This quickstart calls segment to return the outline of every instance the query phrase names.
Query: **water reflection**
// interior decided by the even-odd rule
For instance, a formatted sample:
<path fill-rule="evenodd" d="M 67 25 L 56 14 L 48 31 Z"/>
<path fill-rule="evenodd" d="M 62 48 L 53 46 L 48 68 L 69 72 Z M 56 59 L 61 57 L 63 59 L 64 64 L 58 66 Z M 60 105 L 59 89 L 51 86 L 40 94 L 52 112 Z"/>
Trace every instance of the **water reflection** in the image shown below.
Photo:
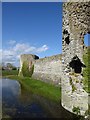
<path fill-rule="evenodd" d="M 26 90 L 21 86 L 20 85 L 17 81 L 7 79 L 3 79 L 2 82 L 2 91 L 3 95 L 2 97 L 3 103 L 2 101 L 3 105 L 3 118 L 66 118 L 68 120 L 68 119 L 72 120 L 76 119 L 76 116 L 75 116 L 67 111 L 63 108 L 62 107 L 60 104 L 56 104 L 42 97 L 31 93 Z"/>
<path fill-rule="evenodd" d="M 2 84 L 2 80 L 0 80 L 0 120 L 2 117 L 2 86 L 1 88 Z"/>

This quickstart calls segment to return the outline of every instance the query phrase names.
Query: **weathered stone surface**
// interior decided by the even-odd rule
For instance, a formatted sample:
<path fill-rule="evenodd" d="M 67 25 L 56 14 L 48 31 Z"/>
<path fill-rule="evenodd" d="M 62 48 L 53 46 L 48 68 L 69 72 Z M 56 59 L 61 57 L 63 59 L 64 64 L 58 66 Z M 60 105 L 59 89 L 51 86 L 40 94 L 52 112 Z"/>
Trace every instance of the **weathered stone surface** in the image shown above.
<path fill-rule="evenodd" d="M 39 80 L 43 80 L 41 81 L 52 83 L 50 84 L 60 85 L 61 81 L 61 75 L 62 77 L 61 72 L 62 74 L 61 69 L 62 66 L 61 61 L 62 60 L 61 57 L 63 57 L 59 54 L 60 55 L 56 55 L 49 57 L 39 59 L 39 57 L 35 55 L 27 54 L 23 54 L 25 55 L 21 55 L 20 60 L 20 66 L 21 64 L 20 68 L 19 75 L 22 75 L 22 66 L 24 61 L 28 62 L 29 64 L 29 69 L 32 64 L 34 65 L 34 71 L 32 77 Z"/>
<path fill-rule="evenodd" d="M 90 107 L 90 100 L 89 102 L 90 96 L 83 88 L 83 80 L 82 71 L 76 72 L 74 69 L 74 72 L 72 68 L 69 64 L 71 61 L 73 57 L 77 55 L 81 62 L 82 64 L 83 62 L 83 52 L 85 47 L 84 44 L 84 35 L 88 33 L 90 33 L 90 10 L 90 2 L 85 0 L 77 0 L 77 2 L 72 2 L 72 0 L 67 0 L 71 2 L 67 2 L 63 3 L 63 15 L 62 38 L 62 58 L 61 60 L 61 55 L 58 55 L 41 59 L 37 60 L 35 60 L 35 56 L 31 55 L 22 55 L 20 59 L 21 66 L 20 69 L 20 73 L 22 69 L 22 65 L 24 61 L 32 61 L 34 65 L 34 72 L 32 76 L 34 78 L 42 80 L 46 82 L 49 82 L 58 85 L 61 81 L 62 91 L 62 106 L 71 112 L 73 112 L 73 107 L 79 107 L 80 111 L 80 115 L 82 115 L 84 116 L 86 111 L 89 109 L 88 104 Z"/>
<path fill-rule="evenodd" d="M 49 82 L 57 85 L 61 83 L 61 75 L 62 77 L 61 72 L 61 66 L 62 68 L 61 63 L 61 55 L 55 55 L 57 56 L 53 56 L 45 58 L 40 59 L 35 61 L 34 66 L 34 72 L 32 76 L 33 77 L 37 79 L 44 80 L 45 82 Z"/>
<path fill-rule="evenodd" d="M 35 55 L 29 54 L 22 54 L 20 57 L 20 65 L 19 76 L 23 75 L 22 72 L 22 67 L 24 62 L 27 62 L 29 65 L 29 69 L 33 63 L 36 59 L 39 59 L 39 57 Z"/>
<path fill-rule="evenodd" d="M 73 72 L 72 66 L 67 67 L 72 60 L 73 57 L 77 55 L 82 64 L 83 63 L 84 41 L 84 35 L 90 32 L 89 22 L 90 20 L 90 2 L 65 2 L 67 3 L 63 3 L 63 22 L 62 37 L 63 35 L 62 44 L 62 61 L 64 61 L 62 65 L 62 82 L 61 80 L 62 88 L 62 106 L 66 108 L 68 110 L 72 112 L 73 107 L 79 107 L 80 109 L 80 113 L 81 115 L 85 115 L 85 113 L 88 109 L 88 93 L 83 89 L 83 85 L 82 80 L 83 82 L 83 76 L 81 75 L 82 71 L 81 70 L 78 72 L 79 71 L 75 69 L 79 67 L 79 63 L 76 64 L 76 61 L 75 64 L 75 68 Z M 68 35 L 68 39 L 67 37 Z"/>

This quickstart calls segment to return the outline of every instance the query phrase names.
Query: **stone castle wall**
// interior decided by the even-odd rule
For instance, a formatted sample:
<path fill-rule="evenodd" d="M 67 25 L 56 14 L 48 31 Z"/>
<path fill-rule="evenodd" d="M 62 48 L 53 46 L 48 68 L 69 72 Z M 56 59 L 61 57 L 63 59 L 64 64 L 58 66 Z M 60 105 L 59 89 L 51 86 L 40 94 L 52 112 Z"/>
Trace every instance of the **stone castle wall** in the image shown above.
<path fill-rule="evenodd" d="M 77 108 L 80 110 L 80 114 L 83 115 L 85 115 L 85 113 L 88 109 L 88 93 L 82 88 L 84 87 L 83 83 L 83 79 L 82 70 L 83 70 L 85 66 L 83 61 L 84 45 L 84 35 L 88 33 L 90 33 L 90 28 L 89 24 L 90 18 L 90 6 L 89 2 L 81 2 L 83 3 L 75 2 L 65 2 L 67 3 L 63 3 L 63 20 L 62 37 L 63 35 L 62 44 L 62 49 L 63 47 L 62 54 L 62 62 L 63 60 L 62 67 L 62 76 L 63 74 L 62 83 L 62 106 L 68 110 L 72 112 L 73 112 L 73 108 Z"/>
<path fill-rule="evenodd" d="M 32 76 L 34 78 L 42 80 L 46 82 L 57 84 L 61 83 L 62 89 L 62 100 L 61 102 L 63 107 L 71 112 L 75 112 L 72 110 L 77 109 L 77 114 L 84 115 L 88 114 L 87 112 L 90 106 L 89 101 L 90 98 L 88 93 L 82 88 L 84 88 L 83 81 L 83 71 L 84 67 L 86 67 L 83 61 L 84 45 L 84 35 L 88 33 L 90 33 L 90 27 L 89 23 L 90 19 L 90 2 L 66 2 L 64 3 L 63 4 L 63 17 L 62 36 L 62 60 L 61 59 L 61 55 L 58 55 L 41 59 L 35 60 L 34 56 L 30 57 L 29 55 L 29 59 L 26 54 L 25 59 L 24 60 L 23 55 L 21 57 L 20 62 L 21 60 L 21 65 L 20 70 L 21 72 L 23 61 L 25 60 L 30 61 L 34 64 L 34 72 Z"/>
<path fill-rule="evenodd" d="M 36 59 L 39 59 L 39 57 L 35 55 L 29 54 L 22 54 L 20 57 L 20 65 L 19 76 L 23 75 L 22 72 L 22 67 L 24 62 L 27 62 L 31 67 L 33 63 Z"/>
<path fill-rule="evenodd" d="M 37 79 L 43 80 L 45 82 L 49 82 L 54 84 L 57 85 L 61 83 L 61 55 L 55 55 L 57 56 L 53 56 L 40 59 L 36 60 L 35 59 L 34 68 L 34 72 L 32 76 L 33 77 Z"/>
<path fill-rule="evenodd" d="M 25 61 L 29 63 L 30 63 L 29 66 L 29 67 L 33 65 L 34 65 L 34 71 L 32 75 L 32 78 L 44 81 L 44 82 L 48 82 L 52 84 L 59 85 L 61 82 L 61 57 L 60 53 L 59 55 L 56 55 L 49 57 L 39 59 L 39 57 L 35 55 L 27 54 L 29 55 L 25 54 L 23 55 L 21 55 L 20 60 L 20 66 L 21 64 L 20 68 L 19 75 L 22 75 L 22 66 L 24 62 Z"/>

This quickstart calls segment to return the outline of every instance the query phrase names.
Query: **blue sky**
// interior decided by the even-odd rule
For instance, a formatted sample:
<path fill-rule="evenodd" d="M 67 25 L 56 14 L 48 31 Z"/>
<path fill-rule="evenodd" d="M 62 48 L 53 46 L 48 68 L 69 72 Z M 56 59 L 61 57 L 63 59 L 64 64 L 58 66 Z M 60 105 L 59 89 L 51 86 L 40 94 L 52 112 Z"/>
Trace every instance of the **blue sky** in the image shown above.
<path fill-rule="evenodd" d="M 84 37 L 84 43 L 86 46 L 90 46 L 90 34 L 86 34 Z"/>
<path fill-rule="evenodd" d="M 62 45 L 62 3 L 60 2 L 48 2 L 42 3 L 38 2 L 36 3 L 30 2 L 26 3 L 20 2 L 13 3 L 7 2 L 9 3 L 3 3 L 2 10 L 2 28 L 3 44 L 3 49 L 4 53 L 6 56 L 3 61 L 11 62 L 17 64 L 18 64 L 20 54 L 26 53 L 27 54 L 35 54 L 39 56 L 40 58 L 42 57 L 49 56 L 57 54 L 60 54 L 62 50 L 61 43 Z"/>
<path fill-rule="evenodd" d="M 44 3 L 36 2 L 13 2 L 6 2 L 8 3 L 3 3 L 2 8 L 2 37 L 3 45 L 2 43 L 3 51 L 3 62 L 10 62 L 18 66 L 19 64 L 19 59 L 21 54 L 35 54 L 39 56 L 41 58 L 46 56 L 50 56 L 63 53 L 62 52 L 62 3 L 60 2 L 42 2 Z M 90 40 L 90 33 L 89 35 L 85 35 L 84 38 L 86 46 L 90 45 L 89 38 Z"/>

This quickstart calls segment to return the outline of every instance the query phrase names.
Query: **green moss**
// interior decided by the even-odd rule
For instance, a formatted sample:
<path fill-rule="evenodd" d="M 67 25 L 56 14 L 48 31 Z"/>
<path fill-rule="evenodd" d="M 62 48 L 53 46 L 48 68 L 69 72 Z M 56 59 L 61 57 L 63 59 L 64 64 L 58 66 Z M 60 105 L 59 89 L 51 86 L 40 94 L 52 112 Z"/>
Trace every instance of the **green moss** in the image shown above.
<path fill-rule="evenodd" d="M 77 90 L 74 84 L 72 84 L 72 91 L 73 93 L 76 89 Z"/>
<path fill-rule="evenodd" d="M 80 108 L 78 107 L 73 106 L 73 109 L 72 110 L 75 114 L 80 115 Z"/>
<path fill-rule="evenodd" d="M 72 87 L 72 91 L 73 93 L 76 89 L 77 90 L 75 86 L 72 81 L 72 78 L 70 78 L 70 84 Z"/>
<path fill-rule="evenodd" d="M 32 66 L 29 70 L 29 66 L 28 62 L 23 62 L 22 71 L 23 76 L 26 77 L 31 77 L 34 71 L 34 65 L 32 65 Z"/>
<path fill-rule="evenodd" d="M 30 71 L 31 77 L 34 71 L 34 65 L 32 65 L 32 67 Z"/>
<path fill-rule="evenodd" d="M 72 79 L 70 79 L 70 85 L 72 85 Z"/>
<path fill-rule="evenodd" d="M 76 80 L 76 83 L 79 83 L 79 80 Z"/>
<path fill-rule="evenodd" d="M 87 91 L 85 92 L 89 92 L 90 94 L 90 86 L 89 88 L 90 84 L 90 47 L 88 47 L 85 51 L 83 57 L 84 62 L 86 66 L 86 69 L 85 67 L 83 71 L 84 81 L 83 79 L 84 89 Z"/>

